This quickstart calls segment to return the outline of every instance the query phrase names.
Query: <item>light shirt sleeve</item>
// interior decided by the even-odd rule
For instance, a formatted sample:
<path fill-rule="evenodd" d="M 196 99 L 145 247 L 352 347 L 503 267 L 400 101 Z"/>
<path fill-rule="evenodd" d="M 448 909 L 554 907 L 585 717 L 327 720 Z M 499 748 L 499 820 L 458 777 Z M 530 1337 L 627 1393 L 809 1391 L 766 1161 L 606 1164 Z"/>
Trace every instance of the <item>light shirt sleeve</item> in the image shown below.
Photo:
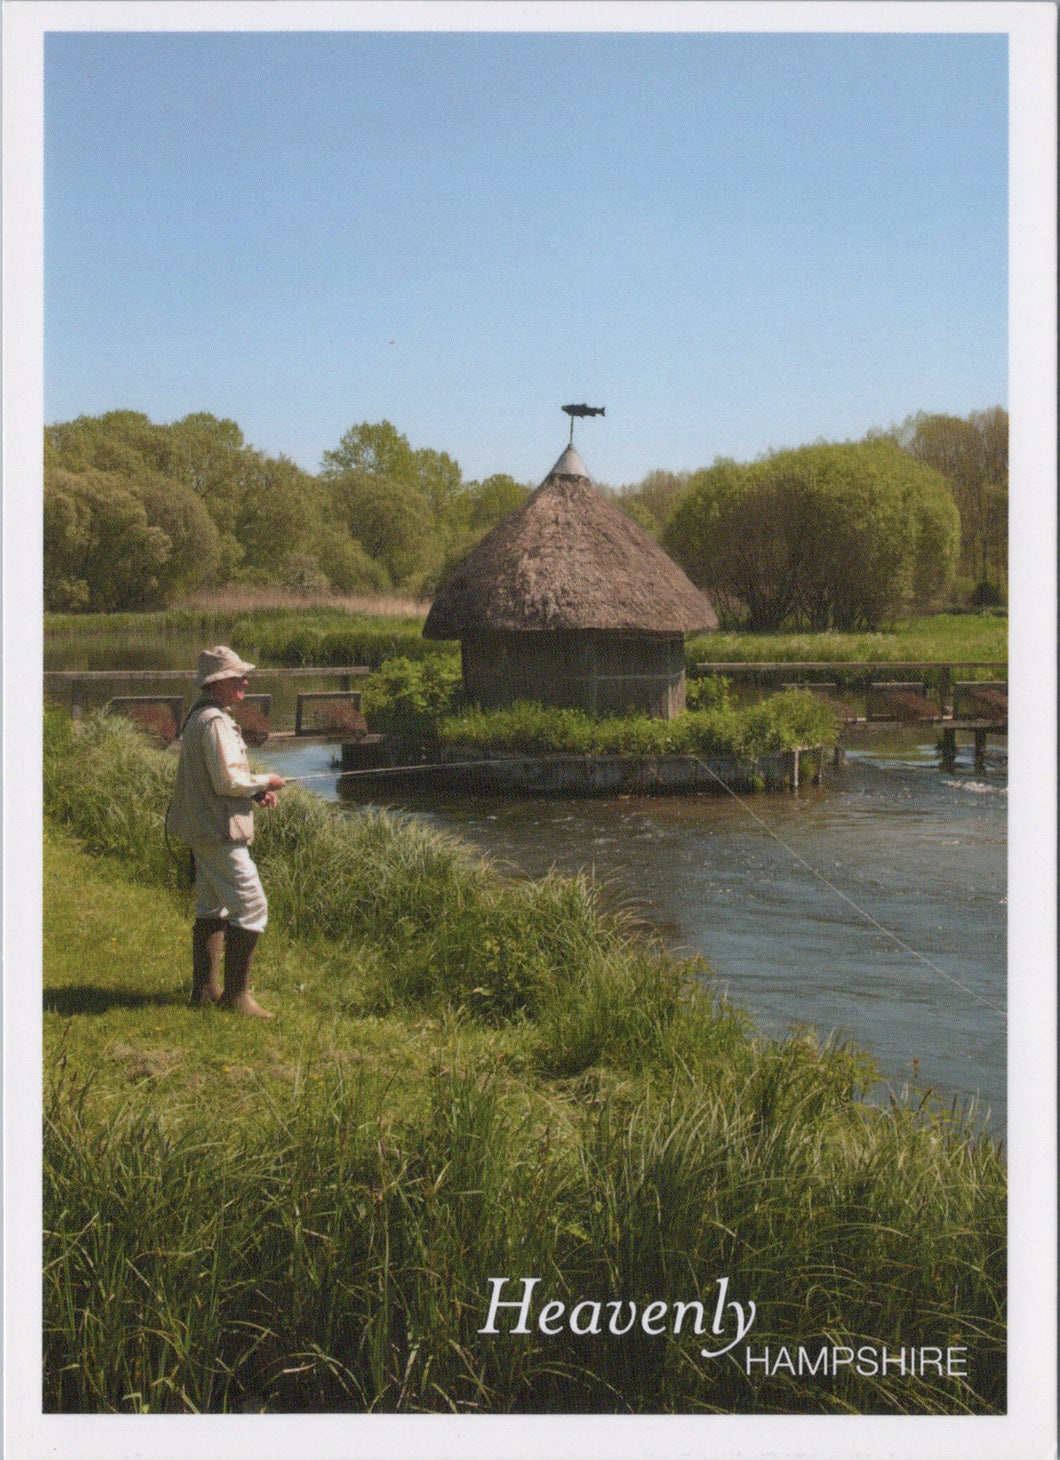
<path fill-rule="evenodd" d="M 203 748 L 206 765 L 214 790 L 219 796 L 250 797 L 268 785 L 269 774 L 255 774 L 250 771 L 242 738 L 235 723 L 224 714 L 210 720 L 205 729 Z"/>

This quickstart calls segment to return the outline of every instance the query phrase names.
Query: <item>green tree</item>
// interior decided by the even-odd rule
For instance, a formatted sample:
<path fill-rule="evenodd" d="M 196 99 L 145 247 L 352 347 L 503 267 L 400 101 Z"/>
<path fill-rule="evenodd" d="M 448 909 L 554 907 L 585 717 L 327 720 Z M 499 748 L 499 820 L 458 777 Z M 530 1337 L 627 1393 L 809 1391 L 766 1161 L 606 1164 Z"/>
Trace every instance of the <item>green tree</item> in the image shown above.
<path fill-rule="evenodd" d="M 93 470 L 115 477 L 128 492 L 160 479 L 170 482 L 175 492 L 186 490 L 198 498 L 218 530 L 219 551 L 213 559 L 213 572 L 218 581 L 227 581 L 244 555 L 238 534 L 239 517 L 254 471 L 257 454 L 245 445 L 237 423 L 196 412 L 171 425 L 155 425 L 142 412 L 113 410 L 98 417 L 80 417 L 71 422 L 52 425 L 45 428 L 45 465 L 77 474 Z"/>
<path fill-rule="evenodd" d="M 959 518 L 946 482 L 886 440 L 822 445 L 775 453 L 749 465 L 723 460 L 693 476 L 671 512 L 664 533 L 664 545 L 713 601 L 723 623 L 773 630 L 787 623 L 814 631 L 873 629 L 908 605 L 938 596 L 953 575 L 959 543 Z"/>
<path fill-rule="evenodd" d="M 678 473 L 657 469 L 646 475 L 638 485 L 622 488 L 619 495 L 619 503 L 635 520 L 655 537 L 660 538 L 664 529 L 667 518 L 677 499 L 689 481 L 689 473 Z"/>
<path fill-rule="evenodd" d="M 375 424 L 366 422 L 350 427 L 344 434 L 337 448 L 323 452 L 321 470 L 323 475 L 331 477 L 353 472 L 390 477 L 408 483 L 414 478 L 413 453 L 408 441 L 388 420 Z"/>
<path fill-rule="evenodd" d="M 244 482 L 232 531 L 241 545 L 243 569 L 255 570 L 267 579 L 275 579 L 282 564 L 293 554 L 316 556 L 324 509 L 323 492 L 317 480 L 286 457 L 272 458 L 248 448 L 243 465 Z"/>
<path fill-rule="evenodd" d="M 151 524 L 144 501 L 116 476 L 93 469 L 76 474 L 53 468 L 45 474 L 43 514 L 44 594 L 46 609 L 108 611 L 157 607 L 163 600 L 164 569 L 171 555 L 172 543 L 163 528 Z"/>
<path fill-rule="evenodd" d="M 518 483 L 508 474 L 499 473 L 492 475 L 481 482 L 470 484 L 467 492 L 468 502 L 467 524 L 473 531 L 482 532 L 490 530 L 529 496 L 532 488 Z"/>
<path fill-rule="evenodd" d="M 215 580 L 221 556 L 220 535 L 204 504 L 186 487 L 158 475 L 152 475 L 135 483 L 131 492 L 143 503 L 149 523 L 165 533 L 169 545 L 166 557 L 158 571 L 157 593 L 161 602 L 169 602 Z"/>
<path fill-rule="evenodd" d="M 962 520 L 962 570 L 974 576 L 980 585 L 1004 580 L 1007 572 L 1008 447 L 1009 413 L 999 406 L 961 418 L 952 415 L 919 413 L 886 433 L 916 459 L 937 471 L 949 480 Z"/>
<path fill-rule="evenodd" d="M 446 453 L 427 448 L 413 449 L 405 436 L 388 420 L 377 423 L 364 422 L 349 428 L 335 450 L 325 451 L 322 458 L 322 475 L 332 477 L 352 472 L 388 478 L 421 493 L 438 522 L 442 522 L 457 503 L 463 487 L 460 466 Z"/>
<path fill-rule="evenodd" d="M 385 476 L 354 470 L 335 477 L 329 481 L 330 498 L 335 516 L 371 558 L 375 559 L 385 571 L 390 586 L 417 589 L 437 556 L 438 540 L 430 531 L 431 515 L 425 496 L 413 486 Z"/>
<path fill-rule="evenodd" d="M 368 554 L 360 543 L 354 539 L 343 524 L 327 520 L 321 526 L 316 545 L 317 559 L 321 571 L 335 590 L 347 593 L 359 592 L 370 593 L 383 591 L 390 585 L 386 569 Z"/>

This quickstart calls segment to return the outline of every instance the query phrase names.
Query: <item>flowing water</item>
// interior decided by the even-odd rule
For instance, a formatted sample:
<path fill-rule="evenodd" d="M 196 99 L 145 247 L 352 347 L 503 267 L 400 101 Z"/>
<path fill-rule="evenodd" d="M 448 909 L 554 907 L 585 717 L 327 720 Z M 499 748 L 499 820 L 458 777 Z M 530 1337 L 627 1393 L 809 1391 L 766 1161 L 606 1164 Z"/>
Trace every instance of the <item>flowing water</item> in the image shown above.
<path fill-rule="evenodd" d="M 827 768 L 824 787 L 734 800 L 723 794 L 664 798 L 407 800 L 401 811 L 456 833 L 523 874 L 590 869 L 604 886 L 607 899 L 652 924 L 672 947 L 702 953 L 735 1003 L 750 1012 L 763 1033 L 780 1033 L 796 1022 L 844 1034 L 871 1053 L 891 1087 L 930 1088 L 944 1099 L 979 1097 L 992 1131 L 1003 1132 L 1006 1118 L 1006 848 L 1007 786 L 1003 753 L 995 745 L 985 773 L 974 773 L 964 751 L 952 776 L 939 772 L 936 751 L 912 733 L 865 742 L 842 769 Z M 121 634 L 48 641 L 48 668 L 183 668 L 194 662 L 198 641 L 184 637 Z M 338 796 L 332 746 L 308 743 L 258 753 L 286 774 L 321 776 L 307 785 L 331 800 Z M 270 681 L 263 670 L 260 687 L 276 694 L 274 723 L 291 721 L 297 689 L 334 688 L 334 682 Z M 100 687 L 95 698 L 144 691 L 132 678 L 128 688 Z"/>
<path fill-rule="evenodd" d="M 727 795 L 604 799 L 408 799 L 401 810 L 467 839 L 496 859 L 529 875 L 588 869 L 604 884 L 608 901 L 653 924 L 671 947 L 702 953 L 735 1003 L 750 1012 L 763 1033 L 780 1033 L 798 1022 L 845 1035 L 873 1055 L 891 1089 L 932 1090 L 941 1100 L 980 1101 L 978 1120 L 1000 1135 L 1006 1120 L 1006 777 L 1003 750 L 992 746 L 985 773 L 975 773 L 964 751 L 953 774 L 940 773 L 934 745 L 917 745 L 915 737 L 892 736 L 874 748 L 849 752 L 844 768 L 827 767 L 824 787 L 734 800 Z M 268 754 L 280 773 L 319 775 L 331 764 L 331 748 L 307 745 Z M 330 798 L 338 796 L 335 781 L 317 778 L 307 784 Z"/>

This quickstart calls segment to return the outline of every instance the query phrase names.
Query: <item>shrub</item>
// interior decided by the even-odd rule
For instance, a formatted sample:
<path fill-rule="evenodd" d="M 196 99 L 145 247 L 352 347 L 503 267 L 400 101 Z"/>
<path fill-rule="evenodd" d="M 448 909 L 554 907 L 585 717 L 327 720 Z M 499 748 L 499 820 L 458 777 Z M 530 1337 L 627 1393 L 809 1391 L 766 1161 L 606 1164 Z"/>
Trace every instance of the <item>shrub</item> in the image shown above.
<path fill-rule="evenodd" d="M 454 653 L 437 653 L 416 661 L 403 656 L 385 660 L 367 682 L 362 695 L 362 705 L 369 725 L 374 732 L 433 736 L 438 719 L 449 711 L 457 698 L 461 682 L 460 660 Z"/>
<path fill-rule="evenodd" d="M 642 716 L 598 718 L 581 711 L 523 702 L 506 709 L 488 711 L 472 707 L 439 720 L 438 736 L 443 742 L 532 754 L 555 753 L 583 754 L 756 756 L 798 746 L 831 744 L 835 735 L 834 714 L 820 699 L 805 691 L 785 691 L 758 704 L 737 708 L 729 703 L 725 685 L 703 694 L 708 707 L 689 710 L 667 722 Z"/>

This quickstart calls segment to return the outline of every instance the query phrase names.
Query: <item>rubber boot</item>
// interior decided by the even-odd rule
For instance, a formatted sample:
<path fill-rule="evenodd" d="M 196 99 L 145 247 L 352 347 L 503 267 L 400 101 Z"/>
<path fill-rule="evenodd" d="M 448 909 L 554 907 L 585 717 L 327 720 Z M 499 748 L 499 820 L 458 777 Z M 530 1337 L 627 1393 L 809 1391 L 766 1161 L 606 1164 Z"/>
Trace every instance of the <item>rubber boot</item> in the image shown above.
<path fill-rule="evenodd" d="M 219 1001 L 222 996 L 221 972 L 226 923 L 223 918 L 196 918 L 192 929 L 193 982 L 190 1002 L 192 1006 L 205 1006 Z"/>
<path fill-rule="evenodd" d="M 221 1001 L 222 1006 L 244 1014 L 264 1018 L 273 1018 L 273 1014 L 263 1009 L 250 994 L 250 974 L 254 950 L 260 935 L 229 922 L 225 939 L 224 990 Z"/>

